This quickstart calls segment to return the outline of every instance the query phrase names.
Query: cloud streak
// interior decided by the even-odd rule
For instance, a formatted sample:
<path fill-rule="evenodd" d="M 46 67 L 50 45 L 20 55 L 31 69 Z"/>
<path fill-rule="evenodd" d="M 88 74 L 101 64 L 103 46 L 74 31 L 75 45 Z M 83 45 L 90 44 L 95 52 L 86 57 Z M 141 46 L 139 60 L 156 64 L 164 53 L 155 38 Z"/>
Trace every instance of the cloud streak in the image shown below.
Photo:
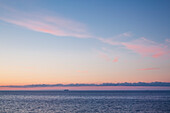
<path fill-rule="evenodd" d="M 165 86 L 170 87 L 170 82 L 152 82 L 148 83 L 144 82 L 130 83 L 124 82 L 126 83 L 109 83 L 93 84 L 78 84 L 80 83 L 72 84 L 41 84 L 25 85 L 16 85 L 0 86 L 0 87 L 4 87 L 17 88 L 26 88 L 41 87 L 69 87 L 67 86 L 72 87 L 87 86 Z"/>
<path fill-rule="evenodd" d="M 97 39 L 104 43 L 106 43 L 112 45 L 117 45 L 115 46 L 123 45 L 121 43 L 124 38 L 127 37 L 131 37 L 132 35 L 132 33 L 126 32 L 115 36 L 111 38 L 104 38 L 98 37 Z"/>
<path fill-rule="evenodd" d="M 170 52 L 167 45 L 163 44 L 159 44 L 155 42 L 142 37 L 142 38 L 134 40 L 135 41 L 127 42 L 123 42 L 122 45 L 123 45 L 128 49 L 133 51 L 143 56 L 148 56 L 154 58 L 158 58 L 169 54 Z"/>
<path fill-rule="evenodd" d="M 118 62 L 118 57 L 115 57 L 112 62 Z"/>
<path fill-rule="evenodd" d="M 88 33 L 86 28 L 85 25 L 79 22 L 76 22 L 72 20 L 66 19 L 61 17 L 47 16 L 45 14 L 41 15 L 39 13 L 39 15 L 32 13 L 24 13 L 15 9 L 10 8 L 6 7 L 2 7 L 2 4 L 0 8 L 0 9 L 4 10 L 5 13 L 4 13 L 0 16 L 0 20 L 10 23 L 27 28 L 28 29 L 40 32 L 51 34 L 57 36 L 69 36 L 79 38 L 91 38 L 92 36 Z"/>
<path fill-rule="evenodd" d="M 0 20 L 3 21 L 17 25 L 35 31 L 46 33 L 57 36 L 62 37 L 66 37 L 85 38 L 92 38 L 98 40 L 102 42 L 110 45 L 123 47 L 128 50 L 130 50 L 136 53 L 146 57 L 158 58 L 164 56 L 170 56 L 169 41 L 170 43 L 169 39 L 165 40 L 166 44 L 161 44 L 147 39 L 143 37 L 138 39 L 129 41 L 128 37 L 132 37 L 132 33 L 128 32 L 123 33 L 115 36 L 111 38 L 107 38 L 97 37 L 90 34 L 87 29 L 85 25 L 79 22 L 64 18 L 55 16 L 48 16 L 44 14 L 42 15 L 38 14 L 19 11 L 10 7 L 10 8 L 6 6 L 0 5 L 1 14 L 0 16 Z M 101 57 L 108 61 L 111 59 L 105 54 L 101 53 Z M 112 61 L 118 61 L 116 59 Z"/>
<path fill-rule="evenodd" d="M 106 43 L 110 45 L 121 47 L 125 47 L 124 48 L 132 51 L 136 53 L 141 55 L 142 56 L 146 57 L 159 58 L 165 56 L 169 56 L 170 54 L 169 41 L 170 43 L 169 39 L 166 39 L 164 44 L 163 42 L 163 44 L 155 42 L 143 37 L 133 40 L 125 40 L 126 37 L 130 37 L 133 35 L 130 33 L 127 32 L 123 33 L 112 38 L 96 38 L 99 40 L 104 43 Z"/>
<path fill-rule="evenodd" d="M 101 51 L 97 51 L 100 58 L 101 58 L 108 62 L 118 62 L 119 58 L 117 57 L 113 58 L 113 59 L 107 54 Z"/>

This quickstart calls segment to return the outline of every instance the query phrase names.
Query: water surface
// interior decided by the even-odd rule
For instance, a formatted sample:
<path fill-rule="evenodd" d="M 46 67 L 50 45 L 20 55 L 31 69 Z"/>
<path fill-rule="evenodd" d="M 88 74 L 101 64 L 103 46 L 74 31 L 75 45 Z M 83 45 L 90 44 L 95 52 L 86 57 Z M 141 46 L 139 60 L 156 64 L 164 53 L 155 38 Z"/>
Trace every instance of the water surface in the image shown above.
<path fill-rule="evenodd" d="M 122 113 L 130 113 L 134 112 L 157 113 L 170 113 L 170 91 L 0 91 L 0 113 L 40 113 L 82 113 L 86 112 L 91 113 L 115 113 L 113 112 Z"/>

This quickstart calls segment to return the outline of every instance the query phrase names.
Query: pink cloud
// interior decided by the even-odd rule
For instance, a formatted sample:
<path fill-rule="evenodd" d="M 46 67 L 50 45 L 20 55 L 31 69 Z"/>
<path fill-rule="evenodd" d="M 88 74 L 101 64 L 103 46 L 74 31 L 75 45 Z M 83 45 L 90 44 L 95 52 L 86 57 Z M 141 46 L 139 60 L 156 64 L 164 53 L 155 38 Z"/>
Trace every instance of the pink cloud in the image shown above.
<path fill-rule="evenodd" d="M 44 21 L 42 19 L 36 20 L 29 20 L 25 19 L 17 20 L 13 20 L 4 18 L 0 18 L 0 20 L 1 20 L 14 24 L 27 28 L 31 30 L 38 31 L 38 32 L 42 32 L 50 34 L 57 36 L 70 36 L 78 38 L 91 38 L 91 37 L 88 33 L 77 31 L 78 30 L 75 30 L 79 28 L 75 28 L 75 29 L 74 31 L 74 26 L 75 24 L 71 26 L 72 25 L 63 25 L 62 27 L 57 25 L 57 24 Z M 81 27 L 80 29 L 82 29 Z"/>
<path fill-rule="evenodd" d="M 169 43 L 170 43 L 170 39 L 166 39 L 165 41 Z"/>
<path fill-rule="evenodd" d="M 116 57 L 111 61 L 114 62 L 118 62 L 118 57 Z"/>
<path fill-rule="evenodd" d="M 87 30 L 86 26 L 83 24 L 79 22 L 68 19 L 63 18 L 61 17 L 51 16 L 41 15 L 39 14 L 25 13 L 21 11 L 4 6 L 1 5 L 0 8 L 4 13 L 0 15 L 0 20 L 17 25 L 32 30 L 40 32 L 46 33 L 57 36 L 66 36 L 80 38 L 93 38 L 99 40 L 104 43 L 117 46 L 123 46 L 127 49 L 131 50 L 143 56 L 148 56 L 154 58 L 158 58 L 166 55 L 170 56 L 170 52 L 169 45 L 170 40 L 168 39 L 166 40 L 167 44 L 160 44 L 145 38 L 142 38 L 131 41 L 121 41 L 125 39 L 124 37 L 131 37 L 132 35 L 131 33 L 127 32 L 117 35 L 112 38 L 104 38 L 92 36 Z M 100 56 L 109 62 L 110 58 L 105 54 L 101 54 Z"/>
<path fill-rule="evenodd" d="M 170 42 L 169 39 L 165 40 L 167 43 L 161 44 L 147 39 L 143 37 L 135 40 L 129 41 L 120 41 L 120 39 L 119 38 L 123 36 L 128 37 L 132 36 L 132 34 L 127 33 L 123 33 L 119 35 L 117 35 L 117 38 L 99 38 L 97 39 L 103 42 L 111 45 L 120 46 L 120 47 L 123 46 L 127 49 L 130 50 L 134 51 L 136 53 L 146 57 L 147 55 L 147 57 L 158 58 L 164 56 L 168 56 L 169 58 L 170 54 L 170 49 L 168 44 L 166 44 Z"/>
<path fill-rule="evenodd" d="M 57 36 L 69 36 L 79 38 L 91 38 L 92 36 L 88 33 L 85 25 L 79 22 L 74 21 L 69 19 L 67 19 L 60 17 L 52 16 L 48 16 L 44 14 L 43 15 L 30 13 L 25 13 L 21 11 L 17 11 L 16 9 L 9 8 L 6 6 L 0 6 L 0 9 L 5 11 L 3 12 L 6 12 L 0 15 L 0 20 L 10 23 L 27 28 L 28 29 L 40 32 L 51 34 Z"/>
<path fill-rule="evenodd" d="M 97 39 L 105 43 L 112 45 L 123 46 L 127 49 L 134 51 L 134 52 L 139 54 L 143 56 L 148 56 L 153 58 L 157 58 L 168 55 L 170 54 L 170 50 L 168 44 L 160 44 L 142 37 L 142 38 L 137 39 L 135 40 L 124 42 L 120 41 L 116 41 L 116 39 L 108 38 L 104 39 L 106 38 L 99 38 Z M 121 36 L 123 35 L 127 36 L 132 36 L 129 34 L 124 33 L 117 36 Z M 166 41 L 167 42 L 169 42 L 168 38 Z"/>
<path fill-rule="evenodd" d="M 112 59 L 109 55 L 101 51 L 97 51 L 99 55 L 99 57 L 105 60 L 105 61 L 112 62 L 118 62 L 119 58 L 117 57 L 113 58 L 113 61 Z M 106 49 L 105 47 L 104 49 Z"/>
<path fill-rule="evenodd" d="M 153 41 L 151 41 L 145 38 L 141 38 L 130 42 L 123 42 L 122 45 L 123 45 L 128 49 L 140 54 L 140 55 L 145 56 L 149 56 L 154 58 L 158 58 L 159 57 L 164 56 L 170 53 L 169 49 L 168 51 L 168 46 L 167 46 L 164 44 L 159 44 Z"/>
<path fill-rule="evenodd" d="M 148 70 L 159 70 L 161 68 L 144 68 L 142 69 L 136 69 L 139 70 L 145 71 Z"/>

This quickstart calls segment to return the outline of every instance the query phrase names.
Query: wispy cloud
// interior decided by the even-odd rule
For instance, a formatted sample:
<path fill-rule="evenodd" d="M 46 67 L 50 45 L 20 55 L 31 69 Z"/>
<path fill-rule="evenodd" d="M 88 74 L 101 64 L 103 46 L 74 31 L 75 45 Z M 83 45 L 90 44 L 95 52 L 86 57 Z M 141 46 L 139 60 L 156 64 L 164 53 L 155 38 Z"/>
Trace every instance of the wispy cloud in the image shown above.
<path fill-rule="evenodd" d="M 119 56 L 118 58 L 115 54 L 114 57 L 112 53 L 114 52 L 112 50 L 105 47 L 102 47 L 101 50 L 95 50 L 96 54 L 97 52 L 98 57 L 102 59 L 103 60 L 104 60 L 108 62 L 114 62 L 112 63 L 117 62 L 119 61 Z"/>
<path fill-rule="evenodd" d="M 118 57 L 116 57 L 111 61 L 114 62 L 118 62 Z"/>
<path fill-rule="evenodd" d="M 48 16 L 45 14 L 42 15 L 38 14 L 38 15 L 34 13 L 26 13 L 19 11 L 18 11 L 15 9 L 10 8 L 6 7 L 0 7 L 6 13 L 4 13 L 0 16 L 0 20 L 17 25 L 24 27 L 28 29 L 40 32 L 51 34 L 57 36 L 69 36 L 79 38 L 91 38 L 92 36 L 88 33 L 85 25 L 79 22 L 74 21 L 70 19 L 66 19 L 62 17 L 52 16 Z"/>
<path fill-rule="evenodd" d="M 133 34 L 129 32 L 125 32 L 125 33 L 120 34 L 115 38 L 124 37 L 132 37 L 133 35 Z"/>
<path fill-rule="evenodd" d="M 143 71 L 152 70 L 160 70 L 160 68 L 143 68 L 141 69 L 136 69 L 139 70 Z"/>
<path fill-rule="evenodd" d="M 165 86 L 170 87 L 170 82 L 152 82 L 148 83 L 144 82 L 130 83 L 124 82 L 126 83 L 109 83 L 93 84 L 78 84 L 80 83 L 72 84 L 41 84 L 25 85 L 16 85 L 0 86 L 0 87 L 4 87 L 17 88 L 26 88 L 41 87 L 65 87 L 69 86 L 72 87 L 87 86 Z"/>
<path fill-rule="evenodd" d="M 14 9 L 10 7 L 10 8 L 6 6 L 0 5 L 0 9 L 2 14 L 0 16 L 0 20 L 3 21 L 17 25 L 32 30 L 40 32 L 46 33 L 57 36 L 73 37 L 78 38 L 93 38 L 107 44 L 117 46 L 125 47 L 125 49 L 131 50 L 140 55 L 154 58 L 158 58 L 163 56 L 170 55 L 169 43 L 169 39 L 166 40 L 167 43 L 165 44 L 156 43 L 156 42 L 143 38 L 136 39 L 132 41 L 128 38 L 133 36 L 133 34 L 129 32 L 125 32 L 121 34 L 114 36 L 111 38 L 109 38 L 97 37 L 93 35 L 87 30 L 86 25 L 79 22 L 68 19 L 61 17 L 55 16 L 51 16 L 44 14 L 43 15 L 34 13 L 27 13 Z M 109 61 L 110 59 L 106 54 L 102 53 L 100 53 L 100 57 L 104 58 L 105 60 Z"/>
<path fill-rule="evenodd" d="M 117 35 L 117 38 L 99 38 L 97 39 L 101 41 L 101 42 L 120 47 L 126 47 L 124 48 L 135 52 L 136 53 L 146 57 L 147 55 L 147 57 L 158 58 L 164 56 L 168 56 L 170 53 L 169 44 L 166 44 L 169 43 L 169 39 L 165 40 L 165 42 L 167 42 L 168 43 L 164 43 L 163 44 L 155 42 L 143 37 L 141 38 L 136 39 L 132 40 L 128 41 L 130 40 L 123 41 L 122 39 L 124 39 L 121 37 L 128 37 L 132 36 L 131 34 L 127 33 L 123 33 L 119 35 Z"/>
<path fill-rule="evenodd" d="M 170 39 L 166 39 L 165 41 L 169 43 L 170 43 Z"/>
<path fill-rule="evenodd" d="M 143 56 L 149 56 L 154 58 L 158 58 L 159 57 L 164 56 L 170 53 L 170 52 L 167 45 L 163 44 L 160 44 L 155 42 L 142 37 L 142 38 L 134 40 L 135 41 L 127 42 L 123 42 L 122 45 L 123 45 L 128 49 L 133 51 Z"/>
<path fill-rule="evenodd" d="M 106 43 L 112 45 L 123 45 L 121 44 L 122 40 L 124 40 L 125 37 L 131 37 L 132 35 L 132 33 L 128 32 L 126 32 L 121 34 L 111 37 L 113 38 L 100 38 L 102 37 L 96 38 L 99 40 L 104 43 Z"/>

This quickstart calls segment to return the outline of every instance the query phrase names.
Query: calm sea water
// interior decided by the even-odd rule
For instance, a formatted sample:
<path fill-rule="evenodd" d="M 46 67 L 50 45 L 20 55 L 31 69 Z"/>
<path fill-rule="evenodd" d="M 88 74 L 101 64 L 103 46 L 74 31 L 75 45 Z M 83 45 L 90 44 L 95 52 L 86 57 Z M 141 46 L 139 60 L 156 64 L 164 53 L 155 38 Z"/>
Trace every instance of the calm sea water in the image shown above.
<path fill-rule="evenodd" d="M 11 91 L 0 91 L 0 113 L 87 113 L 122 113 L 132 113 L 139 112 L 144 113 L 142 112 L 149 113 L 170 113 L 170 91 L 64 91 Z"/>

